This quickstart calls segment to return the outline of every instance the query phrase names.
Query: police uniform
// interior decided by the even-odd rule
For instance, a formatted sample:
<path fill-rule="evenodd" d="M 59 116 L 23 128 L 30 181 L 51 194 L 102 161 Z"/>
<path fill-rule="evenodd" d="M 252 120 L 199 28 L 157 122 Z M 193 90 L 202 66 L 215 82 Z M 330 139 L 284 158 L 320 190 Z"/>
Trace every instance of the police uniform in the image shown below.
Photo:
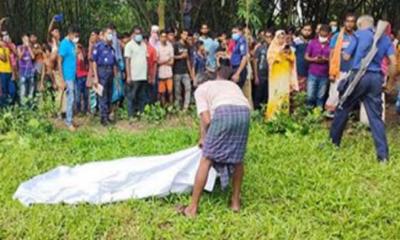
<path fill-rule="evenodd" d="M 235 72 L 237 71 L 240 66 L 242 59 L 247 55 L 248 51 L 247 41 L 246 40 L 244 36 L 240 36 L 240 37 L 236 42 L 235 46 L 232 53 L 231 60 L 231 64 L 234 71 Z M 238 84 L 241 88 L 243 87 L 246 81 L 247 77 L 247 67 L 245 67 L 240 74 L 240 78 Z"/>
<path fill-rule="evenodd" d="M 346 125 L 350 111 L 361 102 L 364 103 L 367 113 L 377 154 L 379 160 L 387 160 L 389 153 L 384 123 L 382 119 L 383 108 L 382 103 L 382 97 L 384 78 L 381 68 L 381 64 L 384 57 L 387 57 L 395 54 L 394 47 L 389 37 L 385 35 L 378 41 L 377 45 L 378 51 L 361 80 L 347 100 L 344 103 L 341 109 L 337 109 L 330 131 L 330 136 L 334 144 L 339 146 L 341 141 L 342 135 Z M 357 72 L 360 68 L 362 59 L 368 54 L 372 45 L 374 37 L 374 33 L 372 29 L 365 29 L 356 31 L 355 37 L 351 42 L 345 53 L 353 57 L 353 64 L 352 68 L 353 72 Z"/>
<path fill-rule="evenodd" d="M 116 61 L 115 51 L 112 46 L 108 44 L 101 40 L 95 47 L 93 53 L 93 61 L 96 62 L 97 67 L 97 71 L 99 82 L 104 88 L 102 96 L 99 96 L 99 103 L 101 119 L 103 121 L 108 121 L 108 117 L 110 110 L 111 103 L 112 97 L 113 83 L 114 73 L 113 69 L 117 62 Z"/>

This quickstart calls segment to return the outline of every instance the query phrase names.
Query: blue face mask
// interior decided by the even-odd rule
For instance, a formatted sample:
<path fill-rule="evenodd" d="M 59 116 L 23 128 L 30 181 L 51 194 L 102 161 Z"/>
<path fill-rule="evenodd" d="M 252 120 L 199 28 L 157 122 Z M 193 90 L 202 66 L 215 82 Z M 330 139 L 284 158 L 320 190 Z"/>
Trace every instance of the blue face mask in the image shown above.
<path fill-rule="evenodd" d="M 137 35 L 136 34 L 134 38 L 135 42 L 139 43 L 142 42 L 143 38 L 144 37 L 140 34 Z"/>
<path fill-rule="evenodd" d="M 240 36 L 241 35 L 237 33 L 233 33 L 232 35 L 232 39 L 235 41 L 239 40 Z"/>

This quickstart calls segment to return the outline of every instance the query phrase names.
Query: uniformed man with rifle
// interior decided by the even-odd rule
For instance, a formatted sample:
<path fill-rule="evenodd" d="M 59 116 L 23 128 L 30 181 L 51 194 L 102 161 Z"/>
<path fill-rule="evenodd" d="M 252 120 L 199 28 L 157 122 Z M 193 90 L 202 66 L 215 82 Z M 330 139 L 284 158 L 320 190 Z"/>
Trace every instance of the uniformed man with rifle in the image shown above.
<path fill-rule="evenodd" d="M 383 34 L 388 25 L 388 22 L 379 21 L 377 28 L 374 28 L 374 19 L 370 16 L 366 15 L 360 17 L 357 22 L 358 31 L 355 34 L 355 40 L 351 42 L 349 47 L 344 52 L 343 59 L 348 59 L 353 58 L 353 63 L 352 72 L 347 80 L 343 81 L 338 88 L 340 95 L 341 95 L 338 108 L 333 121 L 330 132 L 330 138 L 335 145 L 339 146 L 349 115 L 353 108 L 361 102 L 365 105 L 377 153 L 378 161 L 382 163 L 387 163 L 389 157 L 389 153 L 384 123 L 382 119 L 383 108 L 381 95 L 382 96 L 384 80 L 383 74 L 381 68 L 381 64 L 384 57 L 388 57 L 390 61 L 390 72 L 392 75 L 396 74 L 396 60 L 394 47 L 389 37 Z"/>

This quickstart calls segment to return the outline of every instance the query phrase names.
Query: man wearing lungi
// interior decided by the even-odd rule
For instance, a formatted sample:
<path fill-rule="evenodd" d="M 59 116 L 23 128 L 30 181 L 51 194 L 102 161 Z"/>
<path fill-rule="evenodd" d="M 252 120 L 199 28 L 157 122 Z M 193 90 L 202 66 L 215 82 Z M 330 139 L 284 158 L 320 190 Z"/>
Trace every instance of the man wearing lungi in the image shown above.
<path fill-rule="evenodd" d="M 222 67 L 217 72 L 217 80 L 203 81 L 199 78 L 199 86 L 195 92 L 195 96 L 197 111 L 200 117 L 200 145 L 203 155 L 196 177 L 190 205 L 186 207 L 179 207 L 177 210 L 187 217 L 194 217 L 197 215 L 200 198 L 208 177 L 209 171 L 212 165 L 220 175 L 221 185 L 222 189 L 226 189 L 229 183 L 229 179 L 232 175 L 233 194 L 231 200 L 231 209 L 237 213 L 240 209 L 240 192 L 244 171 L 243 160 L 248 139 L 250 119 L 250 107 L 249 103 L 238 85 L 231 81 L 225 80 L 228 79 L 232 72 L 229 67 Z"/>

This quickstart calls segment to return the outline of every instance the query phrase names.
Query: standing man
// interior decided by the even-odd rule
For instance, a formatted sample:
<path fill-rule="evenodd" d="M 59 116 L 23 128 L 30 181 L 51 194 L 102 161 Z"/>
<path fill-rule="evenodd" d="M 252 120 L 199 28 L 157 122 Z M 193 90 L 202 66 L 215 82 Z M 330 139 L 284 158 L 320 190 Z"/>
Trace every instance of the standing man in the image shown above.
<path fill-rule="evenodd" d="M 203 24 L 201 27 L 199 41 L 203 42 L 206 54 L 206 59 L 207 57 L 206 64 L 206 70 L 211 73 L 215 73 L 217 68 L 217 64 L 216 53 L 219 46 L 219 44 L 218 40 L 216 40 L 212 39 L 209 35 L 209 29 L 207 24 Z"/>
<path fill-rule="evenodd" d="M 237 26 L 232 29 L 232 39 L 235 43 L 231 57 L 231 64 L 234 71 L 234 73 L 232 77 L 232 80 L 238 84 L 240 88 L 243 88 L 247 78 L 247 74 L 248 52 L 248 47 L 247 42 L 244 36 L 243 35 L 243 29 L 241 26 Z"/>
<path fill-rule="evenodd" d="M 99 102 L 101 122 L 102 126 L 107 126 L 111 121 L 109 117 L 112 97 L 113 86 L 114 72 L 116 72 L 117 61 L 115 51 L 112 46 L 113 42 L 113 31 L 110 27 L 103 30 L 104 40 L 101 40 L 94 48 L 92 57 L 93 61 L 94 77 L 94 85 L 97 89 L 99 83 L 103 86 L 103 91 L 99 98 Z"/>
<path fill-rule="evenodd" d="M 306 50 L 310 40 L 311 40 L 313 32 L 313 29 L 311 24 L 305 24 L 302 28 L 299 37 L 298 37 L 294 39 L 294 43 L 293 45 L 295 49 L 297 73 L 298 74 L 299 90 L 302 91 L 306 91 L 307 86 L 308 70 L 309 65 L 307 61 L 305 60 L 305 56 Z"/>
<path fill-rule="evenodd" d="M 254 76 L 253 97 L 254 107 L 257 111 L 262 109 L 263 105 L 267 104 L 268 98 L 268 67 L 267 54 L 269 45 L 271 44 L 274 34 L 272 30 L 267 30 L 262 37 L 261 44 L 256 48 L 253 61 Z"/>
<path fill-rule="evenodd" d="M 356 24 L 357 19 L 355 15 L 350 13 L 346 15 L 343 27 L 340 32 L 336 33 L 332 38 L 330 42 L 330 47 L 331 51 L 330 56 L 330 61 L 329 78 L 330 82 L 329 95 L 328 99 L 326 103 L 327 117 L 333 118 L 334 113 L 339 100 L 339 94 L 337 88 L 340 82 L 346 78 L 352 66 L 352 59 L 346 60 L 344 59 L 343 54 L 349 46 L 351 42 L 356 41 L 356 40 L 353 34 Z"/>
<path fill-rule="evenodd" d="M 8 105 L 9 100 L 13 97 L 10 90 L 11 88 L 12 69 L 11 60 L 11 52 L 6 43 L 4 40 L 4 36 L 0 36 L 0 84 L 1 88 L 0 97 L 0 107 L 2 107 Z"/>
<path fill-rule="evenodd" d="M 143 40 L 142 29 L 136 26 L 133 30 L 132 35 L 132 39 L 125 47 L 124 53 L 126 60 L 126 75 L 127 79 L 126 92 L 126 96 L 128 108 L 128 116 L 131 118 L 144 111 L 145 105 L 149 103 L 149 93 L 148 72 L 147 55 L 148 57 L 147 49 L 146 45 Z"/>
<path fill-rule="evenodd" d="M 319 32 L 317 39 L 313 39 L 309 44 L 306 50 L 305 59 L 310 63 L 309 68 L 307 86 L 307 101 L 309 106 L 313 108 L 314 107 L 324 108 L 326 94 L 328 85 L 329 65 L 330 48 L 329 47 L 329 39 L 330 29 L 328 25 L 322 25 Z"/>
<path fill-rule="evenodd" d="M 189 49 L 186 42 L 188 35 L 188 30 L 183 30 L 180 35 L 180 40 L 174 44 L 174 78 L 175 100 L 175 104 L 178 106 L 182 106 L 182 84 L 184 87 L 184 92 L 183 109 L 187 110 L 189 107 L 191 95 L 191 80 L 190 73 L 191 65 L 189 57 Z"/>
<path fill-rule="evenodd" d="M 147 54 L 148 72 L 148 76 L 149 90 L 149 94 L 150 104 L 151 102 L 153 104 L 157 102 L 158 94 L 158 89 L 156 81 L 157 65 L 157 50 L 150 44 L 149 40 L 149 36 L 145 34 L 143 37 L 145 43 L 147 48 Z"/>
<path fill-rule="evenodd" d="M 377 153 L 378 161 L 382 163 L 387 163 L 389 157 L 389 153 L 384 123 L 382 119 L 382 114 L 383 110 L 382 103 L 382 94 L 384 81 L 381 69 L 381 64 L 384 57 L 388 57 L 390 62 L 390 69 L 391 75 L 395 75 L 397 62 L 393 45 L 390 39 L 387 35 L 383 35 L 378 42 L 376 47 L 378 51 L 368 67 L 366 72 L 352 93 L 343 104 L 342 108 L 337 109 L 330 132 L 330 137 L 333 143 L 338 146 L 340 145 L 343 132 L 345 128 L 349 113 L 355 106 L 361 102 L 365 105 Z M 358 31 L 355 32 L 356 41 L 352 41 L 349 47 L 344 51 L 343 56 L 345 60 L 349 60 L 353 57 L 352 71 L 356 72 L 360 70 L 362 60 L 367 56 L 373 43 L 374 35 L 374 20 L 371 16 L 365 15 L 359 18 L 357 22 Z M 340 94 L 343 94 L 345 89 L 340 89 Z"/>
<path fill-rule="evenodd" d="M 60 46 L 58 52 L 59 56 L 58 61 L 62 71 L 60 82 L 60 88 L 66 96 L 66 117 L 65 122 L 67 126 L 70 131 L 75 131 L 76 129 L 73 123 L 74 96 L 75 82 L 77 69 L 76 56 L 76 45 L 79 41 L 79 29 L 73 25 L 68 28 L 68 35 L 61 41 Z M 66 89 L 65 93 L 64 93 L 64 89 Z"/>
<path fill-rule="evenodd" d="M 165 103 L 172 104 L 173 102 L 173 76 L 172 67 L 174 63 L 174 49 L 171 43 L 167 39 L 167 33 L 163 30 L 160 35 L 160 43 L 158 49 L 158 77 L 159 81 L 158 86 L 159 99 L 164 107 Z M 167 93 L 167 97 L 165 96 Z"/>
<path fill-rule="evenodd" d="M 29 98 L 29 100 L 33 99 L 35 88 L 34 68 L 33 61 L 35 56 L 33 52 L 29 38 L 27 34 L 22 34 L 22 45 L 18 46 L 17 50 L 18 60 L 19 71 L 20 87 L 20 100 L 23 105 Z"/>

